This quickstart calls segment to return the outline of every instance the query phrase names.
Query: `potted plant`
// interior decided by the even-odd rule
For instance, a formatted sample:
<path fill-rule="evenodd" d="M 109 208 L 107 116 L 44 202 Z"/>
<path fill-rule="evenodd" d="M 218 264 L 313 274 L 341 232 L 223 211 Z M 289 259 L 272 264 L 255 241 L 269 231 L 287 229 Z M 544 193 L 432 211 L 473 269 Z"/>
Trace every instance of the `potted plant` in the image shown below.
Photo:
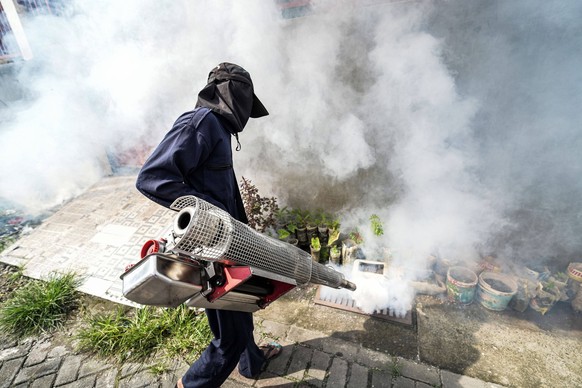
<path fill-rule="evenodd" d="M 292 225 L 295 227 L 296 231 L 297 238 L 300 246 L 306 246 L 310 243 L 307 234 L 306 227 L 308 216 L 309 218 L 308 212 L 300 209 L 295 209 L 291 211 L 293 218 Z"/>
<path fill-rule="evenodd" d="M 286 229 L 280 229 L 277 231 L 279 239 L 285 241 L 289 241 L 287 240 L 291 237 L 291 233 Z"/>
<path fill-rule="evenodd" d="M 311 241 L 311 239 L 318 236 L 317 233 L 318 226 L 317 225 L 317 221 L 313 214 L 307 210 L 305 212 L 305 219 L 304 217 L 306 227 L 306 231 L 308 239 Z"/>
<path fill-rule="evenodd" d="M 318 231 L 318 235 L 321 241 L 327 241 L 328 233 L 328 223 L 329 215 L 325 212 L 322 210 L 318 210 L 316 214 L 316 220 Z"/>
<path fill-rule="evenodd" d="M 312 257 L 315 262 L 319 262 L 320 257 L 321 245 L 318 237 L 313 237 L 311 240 L 310 248 Z"/>
<path fill-rule="evenodd" d="M 275 213 L 275 218 L 276 222 L 277 230 L 284 229 L 285 229 L 287 225 L 290 220 L 291 215 L 289 210 L 285 205 L 285 207 L 278 209 Z"/>
<path fill-rule="evenodd" d="M 298 241 L 295 237 L 291 237 L 286 241 L 290 244 L 296 246 L 298 246 Z"/>
<path fill-rule="evenodd" d="M 337 245 L 332 245 L 334 246 L 331 246 L 329 254 L 329 261 L 334 264 L 339 265 L 340 263 L 341 255 L 341 251 Z"/>

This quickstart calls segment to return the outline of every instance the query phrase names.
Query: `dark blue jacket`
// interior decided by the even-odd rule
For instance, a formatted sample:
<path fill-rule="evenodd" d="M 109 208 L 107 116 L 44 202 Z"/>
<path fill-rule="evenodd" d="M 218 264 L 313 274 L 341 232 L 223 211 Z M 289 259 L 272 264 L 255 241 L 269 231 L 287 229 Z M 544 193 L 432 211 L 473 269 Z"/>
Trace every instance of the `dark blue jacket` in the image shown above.
<path fill-rule="evenodd" d="M 172 128 L 153 152 L 139 172 L 136 184 L 137 189 L 150 199 L 168 208 L 174 200 L 183 195 L 194 195 L 226 211 L 237 220 L 247 223 L 247 220 L 232 162 L 231 135 L 220 121 L 220 117 L 207 108 L 201 107 L 185 113 L 178 118 Z"/>

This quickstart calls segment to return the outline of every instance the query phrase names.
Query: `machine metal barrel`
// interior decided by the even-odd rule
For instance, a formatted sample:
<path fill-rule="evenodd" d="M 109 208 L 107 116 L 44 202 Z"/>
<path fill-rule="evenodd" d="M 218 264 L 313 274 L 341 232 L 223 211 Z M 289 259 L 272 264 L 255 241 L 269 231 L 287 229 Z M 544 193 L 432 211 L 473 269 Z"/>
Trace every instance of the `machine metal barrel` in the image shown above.
<path fill-rule="evenodd" d="M 356 285 L 346 280 L 343 274 L 329 267 L 313 261 L 310 254 L 292 245 L 260 233 L 233 218 L 226 212 L 199 198 L 192 196 L 185 196 L 177 199 L 170 207 L 179 212 L 175 218 L 173 227 L 174 245 L 171 250 L 197 259 L 250 266 L 294 279 L 300 284 L 314 283 L 336 288 L 356 289 Z"/>

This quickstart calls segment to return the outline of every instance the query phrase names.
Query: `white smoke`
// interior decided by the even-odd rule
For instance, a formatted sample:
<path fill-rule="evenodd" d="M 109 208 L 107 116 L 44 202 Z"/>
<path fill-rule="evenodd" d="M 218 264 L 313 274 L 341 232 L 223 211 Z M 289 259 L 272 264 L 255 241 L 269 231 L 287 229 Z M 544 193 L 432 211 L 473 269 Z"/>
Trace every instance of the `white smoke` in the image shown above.
<path fill-rule="evenodd" d="M 276 195 L 282 204 L 341 212 L 343 226 L 357 228 L 363 233 L 365 251 L 371 256 L 389 246 L 398 265 L 423 268 L 433 252 L 452 260 L 477 260 L 483 250 L 497 251 L 506 259 L 530 260 L 535 254 L 571 256 L 582 252 L 579 236 L 582 231 L 581 137 L 578 130 L 580 97 L 580 26 L 575 17 L 581 9 L 577 2 L 537 5 L 526 2 L 390 2 L 314 1 L 310 14 L 294 19 L 283 19 L 276 1 L 174 1 L 161 4 L 152 0 L 101 1 L 72 0 L 63 15 L 22 18 L 35 59 L 20 64 L 17 78 L 25 98 L 12 103 L 0 130 L 0 197 L 33 211 L 46 209 L 76 195 L 109 172 L 106 155 L 137 147 L 154 147 L 180 114 L 192 108 L 211 68 L 223 60 L 240 64 L 252 74 L 256 91 L 271 115 L 250 121 L 241 136 L 242 151 L 234 154 L 237 174 L 251 179 L 265 195 Z M 359 291 L 374 306 L 390 305 L 400 309 L 410 298 L 397 282 L 388 282 L 376 301 Z M 384 236 L 375 236 L 369 232 L 369 217 L 374 213 L 384 222 Z"/>

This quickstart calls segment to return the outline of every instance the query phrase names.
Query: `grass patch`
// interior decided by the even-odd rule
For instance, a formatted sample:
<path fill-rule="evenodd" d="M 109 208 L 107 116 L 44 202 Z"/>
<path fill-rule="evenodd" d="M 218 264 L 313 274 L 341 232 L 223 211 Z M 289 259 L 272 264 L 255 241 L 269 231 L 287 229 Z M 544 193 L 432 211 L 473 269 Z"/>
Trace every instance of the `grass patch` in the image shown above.
<path fill-rule="evenodd" d="M 391 375 L 393 378 L 397 378 L 401 376 L 402 376 L 401 365 L 397 359 L 394 359 L 390 369 Z"/>
<path fill-rule="evenodd" d="M 79 295 L 76 289 L 81 281 L 72 273 L 67 274 L 52 274 L 45 280 L 32 280 L 14 291 L 0 307 L 0 328 L 19 337 L 49 332 L 62 326 L 70 313 L 79 306 Z"/>
<path fill-rule="evenodd" d="M 151 307 L 136 309 L 119 308 L 115 311 L 97 314 L 88 318 L 86 327 L 80 329 L 77 335 L 79 350 L 93 352 L 103 357 L 113 359 L 120 362 L 131 361 L 146 361 L 155 354 L 157 363 L 156 369 L 163 370 L 165 364 L 174 361 L 178 357 L 183 357 L 190 361 L 197 357 L 204 349 L 213 337 L 209 327 L 205 314 L 200 314 L 184 305 L 171 309 Z"/>
<path fill-rule="evenodd" d="M 13 235 L 8 235 L 10 236 L 4 236 L 0 238 L 0 253 L 3 251 L 11 245 L 17 240 L 17 236 Z"/>

